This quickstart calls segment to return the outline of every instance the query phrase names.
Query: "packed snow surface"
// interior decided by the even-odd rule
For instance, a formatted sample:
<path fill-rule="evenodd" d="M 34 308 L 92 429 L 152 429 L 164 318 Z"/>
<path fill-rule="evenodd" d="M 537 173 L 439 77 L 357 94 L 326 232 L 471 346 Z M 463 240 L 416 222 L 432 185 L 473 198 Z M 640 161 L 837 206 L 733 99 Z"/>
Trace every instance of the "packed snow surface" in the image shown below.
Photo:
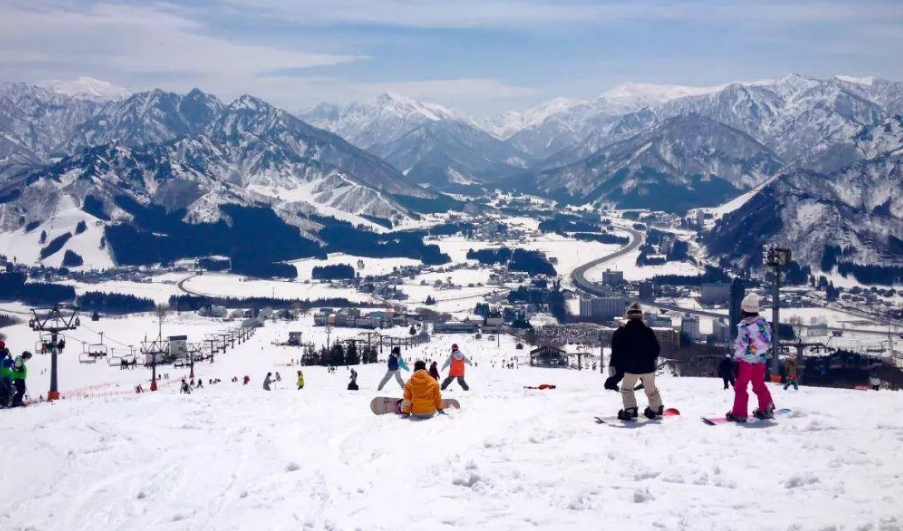
<path fill-rule="evenodd" d="M 678 407 L 683 415 L 654 424 L 597 426 L 592 416 L 614 414 L 620 406 L 620 395 L 604 390 L 599 372 L 556 369 L 500 369 L 497 361 L 518 353 L 511 342 L 478 341 L 464 336 L 442 337 L 405 353 L 405 357 L 443 359 L 453 340 L 479 365 L 467 368 L 470 393 L 453 386 L 444 396 L 460 399 L 463 409 L 424 422 L 371 414 L 367 404 L 374 395 L 401 395 L 394 381 L 380 394 L 374 389 L 384 370 L 383 364 L 358 367 L 360 392 L 346 392 L 347 369 L 330 376 L 323 368 L 305 368 L 306 387 L 299 392 L 290 384 L 296 367 L 283 366 L 301 351 L 270 344 L 300 326 L 318 342 L 323 332 L 299 323 L 268 324 L 252 340 L 195 368 L 202 379 L 219 377 L 224 381 L 184 397 L 173 384 L 187 369 L 167 369 L 172 378 L 158 393 L 65 401 L 0 412 L 0 454 L 4 455 L 4 481 L 0 482 L 0 530 L 265 530 L 622 529 L 751 530 L 903 530 L 903 519 L 896 499 L 903 470 L 903 418 L 888 413 L 899 409 L 899 394 L 807 388 L 794 392 L 772 387 L 778 406 L 792 408 L 792 414 L 769 424 L 706 426 L 698 417 L 724 414 L 732 398 L 718 380 L 664 377 L 659 380 L 666 406 Z M 63 355 L 61 369 L 64 383 L 67 371 L 95 381 L 148 379 L 148 370 L 123 371 L 99 365 L 86 367 Z M 34 359 L 28 385 L 40 393 L 46 388 L 46 356 Z M 280 371 L 285 380 L 268 394 L 259 387 L 266 371 Z M 132 318 L 92 326 L 117 326 L 123 333 L 141 326 Z M 556 390 L 536 391 L 523 388 L 544 383 L 557 384 Z M 253 379 L 247 387 L 229 380 L 246 373 Z M 20 325 L 8 330 L 12 335 L 26 333 Z"/>

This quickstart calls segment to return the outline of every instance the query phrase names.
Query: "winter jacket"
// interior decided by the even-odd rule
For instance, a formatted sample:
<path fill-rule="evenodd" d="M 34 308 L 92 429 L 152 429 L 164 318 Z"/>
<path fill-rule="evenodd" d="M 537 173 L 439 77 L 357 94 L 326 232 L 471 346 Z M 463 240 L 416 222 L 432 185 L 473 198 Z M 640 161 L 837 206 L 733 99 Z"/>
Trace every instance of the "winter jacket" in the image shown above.
<path fill-rule="evenodd" d="M 11 378 L 13 381 L 20 380 L 27 380 L 27 367 L 24 359 L 20 356 L 16 358 L 11 374 Z"/>
<path fill-rule="evenodd" d="M 267 375 L 264 380 L 263 383 L 263 389 L 269 391 L 272 380 L 270 375 Z"/>
<path fill-rule="evenodd" d="M 304 378 L 303 374 L 298 374 L 297 381 L 297 385 L 301 387 L 305 386 L 304 385 Z"/>
<path fill-rule="evenodd" d="M 726 378 L 730 378 L 733 374 L 733 361 L 729 358 L 725 357 L 719 364 L 718 373 L 719 377 Z"/>
<path fill-rule="evenodd" d="M 612 348 L 611 365 L 615 367 L 618 373 L 643 374 L 653 373 L 658 369 L 657 361 L 660 351 L 660 347 L 654 332 L 639 319 L 630 319 L 626 325 L 615 331 L 612 337 Z"/>
<path fill-rule="evenodd" d="M 424 415 L 434 413 L 441 408 L 441 394 L 440 387 L 436 380 L 430 376 L 426 370 L 417 370 L 411 377 L 405 386 L 403 396 L 406 404 L 410 404 L 404 407 L 404 412 Z"/>
<path fill-rule="evenodd" d="M 769 356 L 772 345 L 772 330 L 770 325 L 761 315 L 744 318 L 737 326 L 738 334 L 734 342 L 734 359 L 751 364 L 764 363 Z"/>
<path fill-rule="evenodd" d="M 465 372 L 465 365 L 472 365 L 469 359 L 464 356 L 459 350 L 455 350 L 447 359 L 441 370 L 444 370 L 450 366 L 450 370 L 447 376 L 454 377 L 463 377 Z"/>
<path fill-rule="evenodd" d="M 400 367 L 406 371 L 410 371 L 404 360 L 400 355 L 398 356 L 390 355 L 388 361 L 388 370 L 392 371 L 399 370 Z"/>
<path fill-rule="evenodd" d="M 0 359 L 0 380 L 5 379 L 11 379 L 14 362 L 10 357 L 4 357 Z"/>
<path fill-rule="evenodd" d="M 796 361 L 791 358 L 789 358 L 784 361 L 784 370 L 786 378 L 791 379 L 795 379 L 798 375 L 798 371 Z"/>

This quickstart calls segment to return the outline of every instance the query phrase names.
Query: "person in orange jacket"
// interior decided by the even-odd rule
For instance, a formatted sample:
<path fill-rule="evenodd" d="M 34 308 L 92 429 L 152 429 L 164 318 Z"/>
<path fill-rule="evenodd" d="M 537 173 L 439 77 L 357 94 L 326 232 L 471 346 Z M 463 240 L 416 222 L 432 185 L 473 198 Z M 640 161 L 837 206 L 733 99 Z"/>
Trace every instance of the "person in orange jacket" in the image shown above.
<path fill-rule="evenodd" d="M 465 365 L 471 365 L 471 363 L 458 348 L 458 344 L 452 344 L 452 352 L 443 366 L 443 370 L 450 367 L 448 375 L 441 385 L 441 390 L 445 390 L 456 377 L 458 382 L 465 391 L 469 391 L 469 387 L 464 379 Z"/>
<path fill-rule="evenodd" d="M 441 392 L 438 384 L 428 372 L 424 361 L 416 361 L 414 367 L 414 373 L 405 385 L 402 406 L 402 412 L 421 419 L 427 419 L 433 417 L 437 411 L 441 413 Z"/>

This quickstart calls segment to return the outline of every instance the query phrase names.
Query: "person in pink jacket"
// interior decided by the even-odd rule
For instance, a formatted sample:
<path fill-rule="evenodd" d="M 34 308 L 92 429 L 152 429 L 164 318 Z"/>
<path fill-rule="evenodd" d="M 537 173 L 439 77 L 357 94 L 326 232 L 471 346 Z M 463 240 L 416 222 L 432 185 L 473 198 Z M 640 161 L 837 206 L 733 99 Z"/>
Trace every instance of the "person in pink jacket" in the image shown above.
<path fill-rule="evenodd" d="M 758 400 L 758 407 L 753 413 L 758 419 L 768 419 L 773 418 L 774 404 L 770 393 L 765 383 L 766 362 L 773 349 L 772 329 L 769 323 L 759 315 L 759 298 L 754 294 L 748 294 L 741 303 L 742 319 L 738 325 L 738 334 L 734 344 L 734 360 L 738 365 L 736 381 L 734 386 L 735 396 L 733 408 L 725 417 L 729 420 L 742 423 L 747 421 L 749 394 L 746 387 L 752 381 L 752 389 Z"/>

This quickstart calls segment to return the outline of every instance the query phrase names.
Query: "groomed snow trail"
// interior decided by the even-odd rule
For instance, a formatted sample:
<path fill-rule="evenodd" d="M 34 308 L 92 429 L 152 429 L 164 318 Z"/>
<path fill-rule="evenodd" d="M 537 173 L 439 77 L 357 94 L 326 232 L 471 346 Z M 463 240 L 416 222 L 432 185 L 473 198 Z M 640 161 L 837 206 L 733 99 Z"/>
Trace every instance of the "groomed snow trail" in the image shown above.
<path fill-rule="evenodd" d="M 599 426 L 592 415 L 617 411 L 620 395 L 602 390 L 599 373 L 541 369 L 493 370 L 483 364 L 468 371 L 472 392 L 446 392 L 462 401 L 463 409 L 425 422 L 373 416 L 367 407 L 383 367 L 362 367 L 360 393 L 345 392 L 346 372 L 330 375 L 320 369 L 306 369 L 307 388 L 299 392 L 287 385 L 269 394 L 259 389 L 259 377 L 249 387 L 227 381 L 183 397 L 171 389 L 153 394 L 57 403 L 1 413 L 0 454 L 4 456 L 4 481 L 0 482 L 0 530 L 196 530 L 589 529 L 609 528 L 766 530 L 809 529 L 903 529 L 903 519 L 895 498 L 903 472 L 903 419 L 887 415 L 899 407 L 899 394 L 802 388 L 798 394 L 774 388 L 780 406 L 793 408 L 794 414 L 771 425 L 708 427 L 698 416 L 725 412 L 730 397 L 717 380 L 661 378 L 666 405 L 679 407 L 684 416 L 635 427 Z M 558 384 L 557 390 L 533 391 L 522 387 L 546 382 Z M 400 393 L 392 383 L 381 395 Z"/>

